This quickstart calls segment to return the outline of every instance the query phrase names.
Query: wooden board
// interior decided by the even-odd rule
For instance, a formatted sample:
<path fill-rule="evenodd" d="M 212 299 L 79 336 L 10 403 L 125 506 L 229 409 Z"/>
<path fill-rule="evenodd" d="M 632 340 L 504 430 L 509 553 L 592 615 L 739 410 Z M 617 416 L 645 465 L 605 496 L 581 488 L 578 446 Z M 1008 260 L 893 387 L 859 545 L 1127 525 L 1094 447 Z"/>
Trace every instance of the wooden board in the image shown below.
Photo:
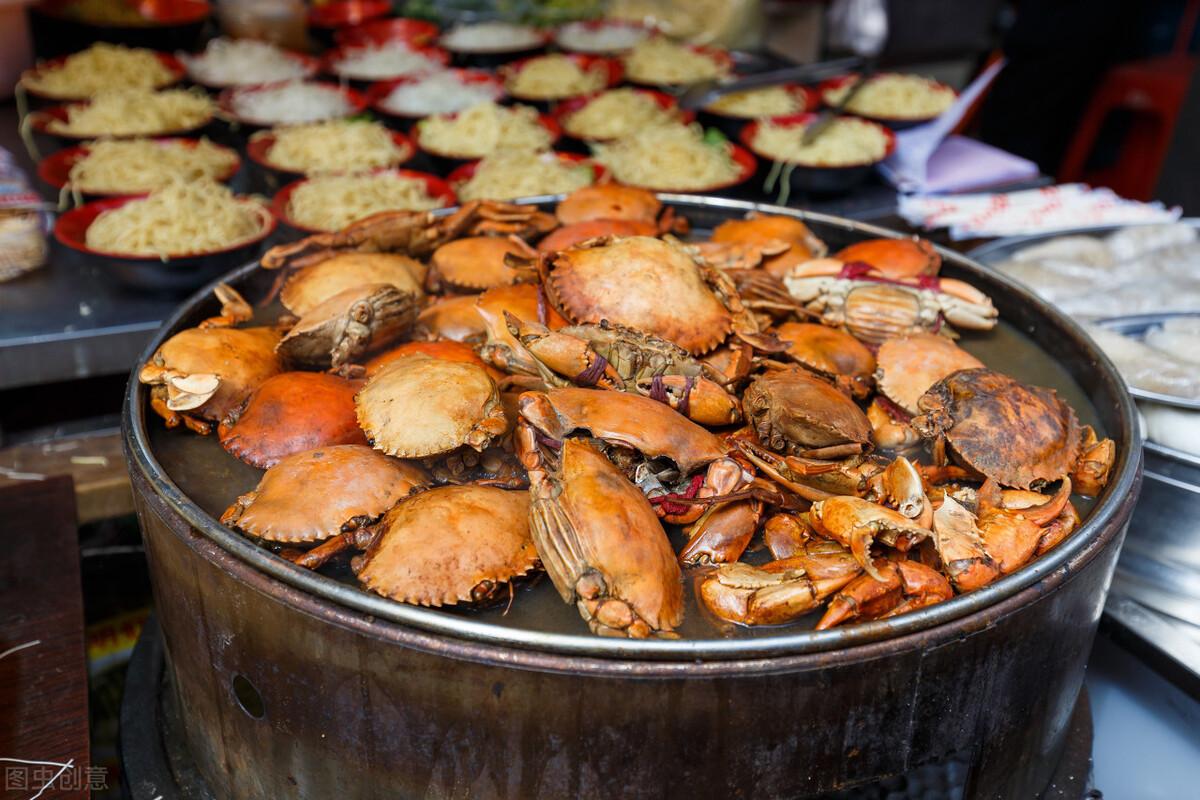
<path fill-rule="evenodd" d="M 54 782 L 40 798 L 85 798 L 89 790 L 116 779 L 91 768 L 89 760 L 87 672 L 85 657 L 84 623 L 74 488 L 70 477 L 60 476 L 0 488 L 0 589 L 0 798 L 29 798 L 53 778 Z"/>
<path fill-rule="evenodd" d="M 132 495 L 119 432 L 51 440 L 0 449 L 0 489 L 15 486 L 28 486 L 52 475 L 68 475 L 74 479 L 79 524 L 133 513 Z"/>

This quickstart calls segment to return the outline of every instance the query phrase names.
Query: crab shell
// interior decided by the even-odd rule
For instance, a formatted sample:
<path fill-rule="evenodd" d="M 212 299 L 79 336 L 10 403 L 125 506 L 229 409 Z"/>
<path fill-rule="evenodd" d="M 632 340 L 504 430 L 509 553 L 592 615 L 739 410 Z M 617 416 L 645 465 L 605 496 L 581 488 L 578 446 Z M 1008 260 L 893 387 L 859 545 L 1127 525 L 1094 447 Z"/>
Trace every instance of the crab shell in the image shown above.
<path fill-rule="evenodd" d="M 405 255 L 376 253 L 343 253 L 309 267 L 303 268 L 290 276 L 280 292 L 280 301 L 287 310 L 298 316 L 303 316 L 321 303 L 340 292 L 362 285 L 383 283 L 392 285 L 401 291 L 419 298 L 423 296 L 423 285 L 427 269 L 422 263 Z"/>
<path fill-rule="evenodd" d="M 599 323 L 604 320 L 667 339 L 696 356 L 709 352 L 726 339 L 733 326 L 733 314 L 713 290 L 713 281 L 708 271 L 716 272 L 699 261 L 680 245 L 655 238 L 638 236 L 621 239 L 597 239 L 552 256 L 545 285 L 553 301 L 566 317 L 576 323 Z"/>
<path fill-rule="evenodd" d="M 684 612 L 681 570 L 661 524 L 643 494 L 602 454 L 587 441 L 571 438 L 562 442 L 556 476 L 536 470 L 531 473 L 531 531 L 552 581 L 566 602 L 575 602 L 594 633 L 643 637 L 656 633 L 670 632 L 682 623 Z"/>
<path fill-rule="evenodd" d="M 575 223 L 564 226 L 552 232 L 539 242 L 537 250 L 544 253 L 548 253 L 560 251 L 600 236 L 655 236 L 659 232 L 655 222 L 639 219 L 600 219 Z"/>
<path fill-rule="evenodd" d="M 515 283 L 521 278 L 522 272 L 506 264 L 506 257 L 530 258 L 534 251 L 519 239 L 490 236 L 475 236 L 455 240 L 441 246 L 433 254 L 431 260 L 433 275 L 453 287 L 468 291 L 479 291 Z"/>
<path fill-rule="evenodd" d="M 654 193 L 643 189 L 608 183 L 581 188 L 566 196 L 556 207 L 555 215 L 563 226 L 595 220 L 637 220 L 654 223 L 662 209 L 662 204 Z"/>
<path fill-rule="evenodd" d="M 868 264 L 885 277 L 896 280 L 937 275 L 943 260 L 931 243 L 917 237 L 907 239 L 880 238 L 857 242 L 839 251 L 834 257 L 844 263 L 859 262 Z"/>
<path fill-rule="evenodd" d="M 362 383 L 326 373 L 284 372 L 269 378 L 257 388 L 240 411 L 220 423 L 218 433 L 222 446 L 232 455 L 253 466 L 263 469 L 271 467 L 285 456 L 319 447 L 353 444 L 366 445 L 366 439 L 358 424 L 354 407 L 354 396 Z"/>
<path fill-rule="evenodd" d="M 221 522 L 257 538 L 280 543 L 314 543 L 332 537 L 356 522 L 377 518 L 415 489 L 429 484 L 429 476 L 419 466 L 387 457 L 366 446 L 352 444 L 318 448 L 288 455 L 266 471 L 255 490 L 239 497 L 222 515 Z"/>
<path fill-rule="evenodd" d="M 358 420 L 373 446 L 390 455 L 405 458 L 421 458 L 444 454 L 466 445 L 480 452 L 507 429 L 507 423 L 496 385 L 483 366 L 414 354 L 393 361 L 371 377 L 355 399 Z"/>
<path fill-rule="evenodd" d="M 441 298 L 428 305 L 418 314 L 413 333 L 414 337 L 433 340 L 444 339 L 473 344 L 482 342 L 486 335 L 486 326 L 476 307 L 476 301 L 479 295 L 468 294 Z"/>
<path fill-rule="evenodd" d="M 219 422 L 242 405 L 253 390 L 268 378 L 282 371 L 281 361 L 275 350 L 281 334 L 275 329 L 266 327 L 241 328 L 211 327 L 185 329 L 166 341 L 139 373 L 139 380 L 166 392 L 166 407 L 174 411 L 183 411 L 200 418 Z M 180 390 L 178 384 L 190 376 L 215 376 L 216 386 L 209 396 L 197 403 L 198 398 Z"/>
<path fill-rule="evenodd" d="M 886 340 L 879 347 L 876 358 L 878 368 L 875 376 L 879 389 L 884 395 L 910 414 L 918 414 L 918 400 L 935 383 L 958 370 L 982 368 L 984 364 L 945 336 L 928 333 L 913 333 L 906 336 Z"/>
<path fill-rule="evenodd" d="M 400 358 L 417 353 L 441 359 L 487 366 L 475 349 L 468 345 L 451 340 L 439 340 L 437 341 L 416 341 L 406 342 L 373 357 L 364 365 L 367 377 L 372 377 L 387 365 Z M 494 379 L 502 376 L 488 367 L 490 373 Z"/>
<path fill-rule="evenodd" d="M 768 372 L 756 377 L 747 388 L 743 397 L 743 410 L 762 443 L 776 451 L 802 455 L 809 450 L 846 445 L 860 445 L 863 453 L 871 447 L 871 426 L 866 416 L 853 400 L 825 381 L 801 369 L 787 369 Z"/>
<path fill-rule="evenodd" d="M 827 252 L 827 246 L 801 221 L 791 217 L 776 215 L 762 215 L 752 211 L 744 220 L 726 220 L 713 230 L 711 241 L 718 243 L 762 245 L 777 241 L 784 242 L 791 246 L 785 251 L 767 258 L 761 263 L 764 270 L 780 278 L 789 272 L 794 265 L 816 258 L 823 257 Z"/>
<path fill-rule="evenodd" d="M 945 442 L 954 460 L 1005 486 L 1027 489 L 1063 478 L 1071 470 L 1079 456 L 1082 433 L 1075 411 L 1051 389 L 1023 384 L 1006 375 L 985 369 L 970 369 L 956 372 L 937 382 L 917 402 L 922 415 L 912 419 L 912 427 L 925 438 Z"/>
<path fill-rule="evenodd" d="M 839 329 L 822 324 L 789 322 L 778 326 L 774 331 L 777 337 L 788 344 L 787 355 L 798 363 L 831 379 L 842 377 L 848 379 L 850 387 L 856 396 L 864 397 L 870 390 L 872 376 L 876 368 L 876 358 L 866 346 L 849 334 Z"/>
<path fill-rule="evenodd" d="M 337 367 L 350 362 L 401 337 L 413 326 L 417 315 L 417 296 L 403 291 L 390 284 L 365 284 L 342 291 L 314 307 L 297 322 L 280 342 L 277 349 L 290 363 L 319 368 Z"/>
<path fill-rule="evenodd" d="M 521 395 L 519 406 L 521 415 L 546 436 L 559 441 L 578 431 L 587 431 L 594 437 L 609 443 L 631 448 L 650 458 L 666 457 L 672 460 L 684 474 L 689 474 L 726 455 L 727 449 L 718 437 L 662 403 L 640 395 L 612 391 L 567 387 L 541 392 L 528 392 Z"/>
<path fill-rule="evenodd" d="M 499 587 L 535 569 L 540 562 L 529 531 L 529 493 L 475 485 L 433 488 L 398 503 L 377 525 L 378 534 L 357 564 L 357 577 L 364 586 L 381 595 L 403 602 L 434 607 L 461 602 L 490 599 Z"/>

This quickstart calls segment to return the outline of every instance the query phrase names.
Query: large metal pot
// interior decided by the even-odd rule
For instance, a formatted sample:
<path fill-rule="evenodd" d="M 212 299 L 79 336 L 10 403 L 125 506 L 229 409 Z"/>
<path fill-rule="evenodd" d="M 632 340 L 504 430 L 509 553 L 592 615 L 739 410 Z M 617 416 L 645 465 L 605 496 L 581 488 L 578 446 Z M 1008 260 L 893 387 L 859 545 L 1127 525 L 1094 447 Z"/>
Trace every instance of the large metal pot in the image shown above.
<path fill-rule="evenodd" d="M 174 482 L 231 480 L 227 466 L 175 463 L 155 451 L 144 389 L 131 381 L 125 409 L 125 440 L 168 658 L 168 670 L 198 768 L 219 796 L 246 798 L 314 797 L 803 797 L 906 772 L 911 766 L 955 758 L 971 763 L 969 797 L 1029 798 L 1042 792 L 1059 753 L 1141 475 L 1133 407 L 1116 372 L 1074 324 L 1013 283 L 946 251 L 946 275 L 968 278 L 994 298 L 1003 318 L 1067 371 L 1076 404 L 1092 397 L 1097 420 L 1118 443 L 1118 460 L 1109 486 L 1080 531 L 1047 556 L 982 591 L 899 618 L 820 633 L 789 628 L 760 637 L 637 642 L 497 626 L 466 616 L 403 606 L 294 567 L 221 526 Z M 749 203 L 665 196 L 700 229 L 755 207 Z M 830 217 L 765 207 L 771 213 L 798 214 L 834 246 L 888 231 Z M 166 337 L 214 312 L 214 303 L 201 293 L 165 325 L 146 356 Z M 263 286 L 269 279 L 251 265 L 230 276 L 235 284 Z M 1025 361 L 1032 348 L 1012 336 L 1010 357 Z"/>

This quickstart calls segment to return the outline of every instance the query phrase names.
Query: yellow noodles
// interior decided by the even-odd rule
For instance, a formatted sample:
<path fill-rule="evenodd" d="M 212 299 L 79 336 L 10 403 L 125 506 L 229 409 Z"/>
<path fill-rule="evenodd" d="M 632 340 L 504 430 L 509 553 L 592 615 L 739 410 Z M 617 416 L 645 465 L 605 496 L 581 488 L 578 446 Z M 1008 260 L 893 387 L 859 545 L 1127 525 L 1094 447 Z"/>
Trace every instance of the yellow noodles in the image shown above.
<path fill-rule="evenodd" d="M 151 50 L 130 48 L 120 45 L 97 43 L 88 49 L 68 56 L 60 65 L 26 73 L 20 81 L 27 89 L 63 99 L 84 99 L 110 89 L 131 88 L 153 89 L 167 86 L 176 77 Z"/>
<path fill-rule="evenodd" d="M 531 59 L 518 70 L 514 70 L 505 81 L 506 87 L 513 96 L 541 100 L 553 100 L 590 93 L 602 89 L 606 84 L 605 68 L 598 64 L 586 72 L 573 60 L 561 54 L 554 54 Z"/>
<path fill-rule="evenodd" d="M 69 175 L 69 184 L 76 191 L 97 194 L 140 194 L 163 188 L 175 180 L 192 181 L 204 178 L 216 179 L 233 168 L 237 161 L 236 155 L 204 139 L 192 145 L 180 141 L 156 142 L 144 138 L 121 141 L 97 141 L 89 145 L 87 154 L 72 165 Z"/>
<path fill-rule="evenodd" d="M 704 189 L 728 183 L 739 176 L 739 167 L 733 160 L 728 142 L 709 143 L 704 140 L 701 126 L 672 124 L 652 127 L 615 141 L 595 146 L 595 159 L 610 170 L 614 179 L 621 183 L 650 189 L 690 191 Z"/>
<path fill-rule="evenodd" d="M 662 107 L 651 97 L 634 89 L 622 88 L 607 91 L 590 100 L 583 108 L 565 117 L 563 121 L 564 129 L 573 136 L 586 139 L 603 140 L 620 138 L 651 126 L 669 123 L 675 119 L 675 113 Z"/>
<path fill-rule="evenodd" d="M 262 231 L 266 211 L 252 201 L 240 200 L 225 186 L 207 179 L 191 181 L 177 181 L 143 199 L 131 201 L 120 207 L 101 213 L 89 227 L 86 234 L 86 244 L 93 249 L 114 253 L 137 255 L 159 255 L 162 259 L 223 249 L 253 238 Z"/>
<path fill-rule="evenodd" d="M 548 148 L 551 141 L 550 133 L 542 126 L 534 109 L 524 106 L 503 107 L 489 102 L 476 105 L 454 116 L 442 115 L 428 117 L 419 123 L 417 135 L 422 147 L 437 153 L 462 158 L 481 158 L 501 148 L 540 150 Z"/>
<path fill-rule="evenodd" d="M 89 103 L 67 106 L 68 120 L 51 119 L 47 126 L 49 132 L 84 137 L 158 135 L 191 129 L 203 124 L 213 111 L 213 105 L 207 96 L 184 90 L 171 90 L 156 92 L 143 89 L 125 89 L 98 93 Z"/>
<path fill-rule="evenodd" d="M 721 77 L 727 70 L 713 58 L 662 37 L 653 37 L 640 42 L 623 58 L 627 77 L 637 82 L 661 85 L 684 84 Z"/>
<path fill-rule="evenodd" d="M 294 222 L 305 227 L 325 231 L 340 230 L 353 222 L 381 211 L 396 210 L 427 210 L 442 207 L 443 203 L 428 194 L 425 184 L 420 180 L 387 173 L 374 175 L 349 175 L 317 177 L 303 183 L 290 196 L 287 213 Z"/>
<path fill-rule="evenodd" d="M 361 121 L 334 120 L 279 128 L 271 131 L 275 141 L 266 154 L 271 165 L 288 171 L 307 174 L 368 171 L 379 167 L 396 166 L 405 156 L 406 152 L 394 142 L 389 131 L 381 123 Z"/>
<path fill-rule="evenodd" d="M 592 165 L 564 162 L 553 152 L 506 151 L 493 154 L 480 162 L 473 176 L 456 190 L 461 200 L 488 199 L 505 200 L 536 195 L 566 193 L 593 183 L 594 178 Z"/>
<path fill-rule="evenodd" d="M 874 163 L 885 156 L 887 144 L 887 137 L 875 124 L 849 117 L 841 117 L 834 120 L 828 129 L 812 143 L 806 146 L 801 143 L 806 127 L 801 125 L 777 126 L 765 121 L 760 124 L 753 141 L 755 152 L 776 161 L 811 166 L 835 167 Z"/>
<path fill-rule="evenodd" d="M 747 118 L 783 116 L 805 111 L 802 95 L 794 93 L 784 86 L 772 86 L 756 89 L 752 89 L 730 93 L 719 98 L 709 106 L 710 111 L 731 116 Z"/>
<path fill-rule="evenodd" d="M 953 90 L 929 79 L 914 75 L 888 73 L 873 76 L 852 99 L 845 109 L 851 112 L 871 116 L 901 119 L 923 119 L 939 115 L 953 104 L 955 97 Z M 825 90 L 824 100 L 832 105 L 840 101 L 851 84 L 847 83 L 838 88 Z"/>

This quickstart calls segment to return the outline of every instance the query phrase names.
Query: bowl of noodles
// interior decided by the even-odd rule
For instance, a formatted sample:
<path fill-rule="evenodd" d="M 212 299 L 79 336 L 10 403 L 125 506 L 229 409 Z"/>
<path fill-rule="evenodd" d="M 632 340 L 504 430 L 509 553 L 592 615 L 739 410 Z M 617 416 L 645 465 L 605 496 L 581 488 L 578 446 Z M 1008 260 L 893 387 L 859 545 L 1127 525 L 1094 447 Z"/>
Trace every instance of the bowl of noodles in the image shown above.
<path fill-rule="evenodd" d="M 799 84 L 792 83 L 744 90 L 723 95 L 702 110 L 701 118 L 705 123 L 719 128 L 729 136 L 736 137 L 745 123 L 753 119 L 772 118 L 811 112 L 820 106 L 820 95 L 812 89 Z"/>
<path fill-rule="evenodd" d="M 500 67 L 498 73 L 508 94 L 518 100 L 546 106 L 553 102 L 595 93 L 618 84 L 623 76 L 619 61 L 595 55 L 554 53 L 518 60 Z"/>
<path fill-rule="evenodd" d="M 428 155 L 439 169 L 447 171 L 469 161 L 481 159 L 501 149 L 521 149 L 538 151 L 550 149 L 561 135 L 561 130 L 552 116 L 538 113 L 536 109 L 525 105 L 502 106 L 490 102 L 478 104 L 461 112 L 432 115 L 421 120 L 413 127 L 413 139 L 418 148 Z"/>
<path fill-rule="evenodd" d="M 271 208 L 276 217 L 290 227 L 307 234 L 338 231 L 356 221 L 383 211 L 422 211 L 448 207 L 457 204 L 457 198 L 449 183 L 431 174 L 403 169 L 384 169 L 362 174 L 317 176 L 296 181 L 283 187 L 273 198 Z"/>
<path fill-rule="evenodd" d="M 482 70 L 455 68 L 440 71 L 432 74 L 393 79 L 372 84 L 367 93 L 372 110 L 390 120 L 394 126 L 406 130 L 418 120 L 431 115 L 461 112 L 481 103 L 498 103 L 506 96 L 502 82 L 492 73 Z"/>
<path fill-rule="evenodd" d="M 368 101 L 365 95 L 351 88 L 328 82 L 314 81 L 290 81 L 278 83 L 226 89 L 217 97 L 217 104 L 223 116 L 243 126 L 254 128 L 268 128 L 277 126 L 310 123 L 353 116 L 365 110 Z"/>
<path fill-rule="evenodd" d="M 947 110 L 958 97 L 954 89 L 935 80 L 915 75 L 895 73 L 878 73 L 868 79 L 866 83 L 853 97 L 843 112 L 885 124 L 893 129 L 898 130 L 928 122 Z M 833 106 L 840 102 L 856 77 L 852 74 L 830 79 L 821 83 L 817 88 L 825 105 Z"/>
<path fill-rule="evenodd" d="M 523 197 L 563 194 L 602 181 L 608 171 L 581 154 L 553 151 L 503 150 L 483 159 L 462 165 L 446 176 L 461 202 L 480 200 L 510 200 Z"/>
<path fill-rule="evenodd" d="M 449 54 L 440 48 L 416 45 L 397 38 L 378 42 L 369 41 L 336 47 L 327 52 L 324 57 L 324 70 L 339 79 L 363 85 L 378 81 L 404 77 L 425 75 L 440 71 L 449 63 Z"/>
<path fill-rule="evenodd" d="M 255 198 L 237 196 L 224 185 L 208 179 L 176 181 L 147 195 L 107 198 L 90 202 L 59 216 L 54 229 L 55 238 L 66 248 L 85 254 L 90 262 L 104 266 L 122 283 L 139 289 L 176 292 L 190 291 L 256 257 L 266 239 L 274 232 L 277 223 L 265 205 Z"/>
<path fill-rule="evenodd" d="M 608 142 L 596 144 L 593 149 L 595 161 L 606 168 L 615 182 L 661 192 L 686 193 L 716 193 L 736 187 L 753 177 L 757 168 L 756 158 L 744 148 L 730 142 L 723 134 L 713 129 L 705 130 L 698 124 L 673 123 L 648 127 L 628 136 Z"/>
<path fill-rule="evenodd" d="M 173 181 L 208 179 L 223 183 L 231 180 L 237 172 L 241 162 L 236 151 L 205 139 L 168 138 L 154 139 L 137 138 L 120 140 L 100 140 L 58 151 L 40 161 L 38 167 L 38 177 L 54 188 L 88 198 L 143 195 L 164 188 Z"/>
<path fill-rule="evenodd" d="M 70 102 L 87 100 L 104 91 L 122 88 L 154 90 L 163 89 L 179 82 L 185 74 L 184 65 L 172 55 L 151 50 L 98 42 L 87 49 L 70 55 L 44 61 L 23 72 L 18 81 L 18 87 L 33 97 L 54 102 Z"/>
<path fill-rule="evenodd" d="M 435 44 L 440 28 L 430 21 L 400 17 L 396 18 L 376 19 L 351 26 L 338 29 L 333 36 L 335 44 L 341 46 L 349 46 L 390 41 L 402 41 L 417 46 Z"/>
<path fill-rule="evenodd" d="M 248 140 L 246 150 L 248 158 L 262 168 L 273 188 L 298 178 L 324 174 L 359 173 L 402 165 L 412 159 L 415 149 L 405 134 L 390 130 L 379 122 L 355 119 L 343 119 L 283 127 L 255 132 Z"/>
<path fill-rule="evenodd" d="M 652 36 L 641 41 L 621 56 L 626 80 L 640 85 L 664 87 L 678 87 L 709 80 L 718 80 L 730 74 L 734 63 L 728 52 L 717 48 L 679 43 L 663 36 Z"/>
<path fill-rule="evenodd" d="M 878 164 L 894 152 L 896 142 L 894 134 L 887 127 L 871 121 L 849 116 L 835 118 L 827 129 L 812 143 L 804 146 L 803 138 L 808 126 L 817 120 L 818 114 L 808 113 L 752 121 L 742 129 L 740 140 L 767 168 L 763 190 L 769 193 L 779 190 L 781 204 L 791 191 L 829 194 L 845 192 L 862 182 Z"/>
<path fill-rule="evenodd" d="M 566 137 L 584 144 L 610 141 L 634 134 L 647 127 L 676 122 L 690 123 L 695 117 L 694 113 L 679 110 L 675 98 L 667 93 L 651 89 L 634 87 L 621 87 L 563 101 L 553 108 L 552 113 Z"/>
<path fill-rule="evenodd" d="M 32 112 L 26 116 L 27 124 L 34 130 L 68 143 L 101 138 L 164 137 L 197 132 L 212 121 L 216 108 L 211 99 L 201 92 L 178 89 L 155 91 L 144 89 L 118 89 L 102 92 L 87 101 L 55 106 Z"/>
<path fill-rule="evenodd" d="M 202 52 L 194 54 L 179 53 L 178 57 L 183 64 L 191 81 L 210 89 L 217 90 L 233 87 L 258 85 L 311 78 L 320 69 L 320 60 L 306 54 L 283 49 L 271 43 L 248 39 L 233 39 L 218 37 L 209 41 Z"/>

